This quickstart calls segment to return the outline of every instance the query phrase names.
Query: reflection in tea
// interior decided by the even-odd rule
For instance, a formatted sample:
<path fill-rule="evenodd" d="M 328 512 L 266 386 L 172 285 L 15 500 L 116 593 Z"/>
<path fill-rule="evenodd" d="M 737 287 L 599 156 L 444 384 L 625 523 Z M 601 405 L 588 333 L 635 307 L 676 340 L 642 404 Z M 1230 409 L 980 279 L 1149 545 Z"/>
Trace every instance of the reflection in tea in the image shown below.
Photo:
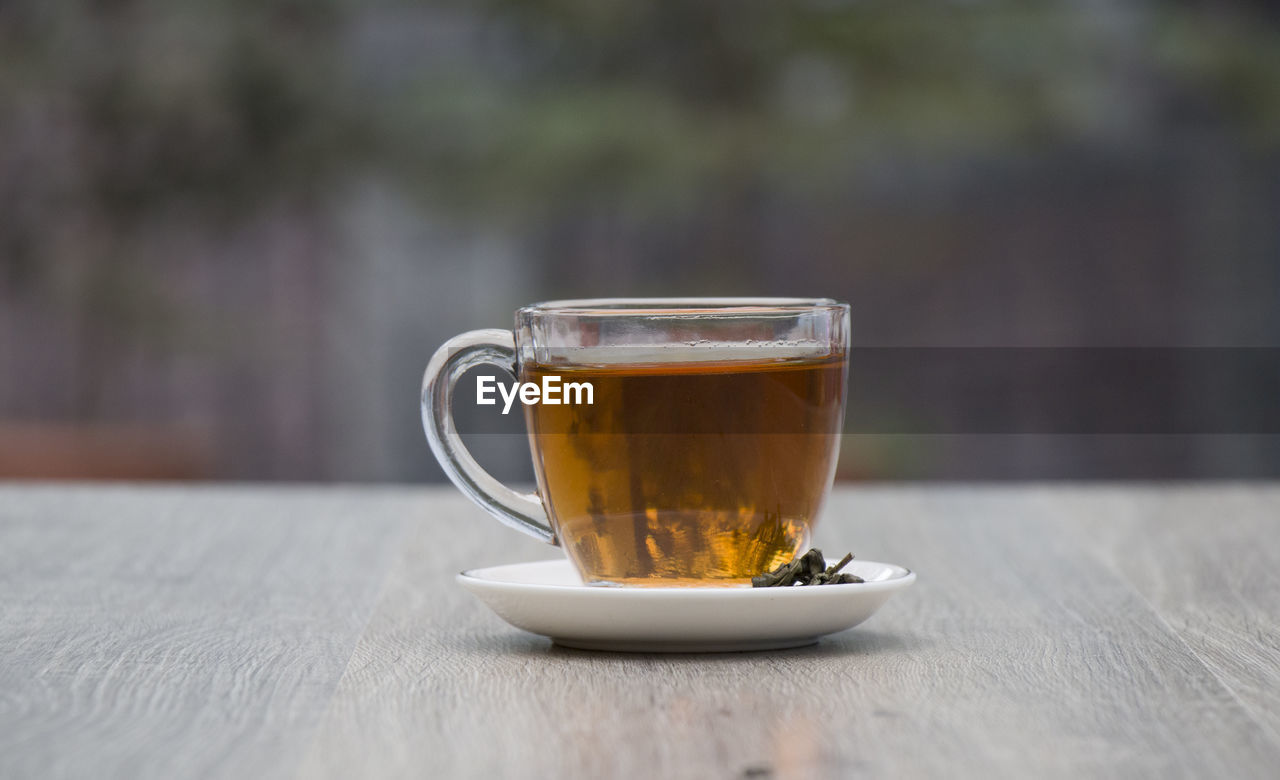
<path fill-rule="evenodd" d="M 844 396 L 846 362 L 842 356 L 811 356 L 692 362 L 521 365 L 520 381 L 535 382 L 545 375 L 560 375 L 564 381 L 589 381 L 595 388 L 594 406 L 534 405 L 525 407 L 539 486 L 563 547 L 589 582 L 637 585 L 741 584 L 792 559 L 809 544 L 811 531 L 834 472 Z"/>

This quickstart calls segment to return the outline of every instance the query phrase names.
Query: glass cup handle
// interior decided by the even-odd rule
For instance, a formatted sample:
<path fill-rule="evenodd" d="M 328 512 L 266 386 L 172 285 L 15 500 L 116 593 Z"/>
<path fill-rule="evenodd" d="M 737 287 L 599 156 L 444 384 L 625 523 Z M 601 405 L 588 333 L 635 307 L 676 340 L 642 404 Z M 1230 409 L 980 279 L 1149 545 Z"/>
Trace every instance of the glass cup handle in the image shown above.
<path fill-rule="evenodd" d="M 432 450 L 447 476 L 465 494 L 504 524 L 554 545 L 557 541 L 541 498 L 535 493 L 523 494 L 508 488 L 484 470 L 474 459 L 465 447 L 453 424 L 451 401 L 456 381 L 468 370 L 480 365 L 494 365 L 514 375 L 516 359 L 515 341 L 512 332 L 496 329 L 485 329 L 464 333 L 449 340 L 435 352 L 425 369 L 421 392 L 421 414 L 425 433 Z"/>

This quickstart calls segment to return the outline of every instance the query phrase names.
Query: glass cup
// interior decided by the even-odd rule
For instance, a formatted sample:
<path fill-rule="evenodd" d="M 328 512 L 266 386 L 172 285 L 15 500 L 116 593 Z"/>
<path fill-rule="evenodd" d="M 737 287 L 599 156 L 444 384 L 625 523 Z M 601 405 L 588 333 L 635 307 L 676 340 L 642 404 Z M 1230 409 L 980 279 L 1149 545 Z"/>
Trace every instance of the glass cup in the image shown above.
<path fill-rule="evenodd" d="M 747 584 L 751 577 L 786 563 L 805 550 L 834 476 L 844 412 L 849 335 L 849 306 L 826 299 L 607 299 L 546 302 L 518 310 L 514 330 L 477 330 L 450 339 L 430 359 L 422 384 L 421 409 L 427 440 L 446 474 L 458 488 L 500 521 L 548 543 L 561 545 L 587 584 L 638 586 Z M 497 366 L 517 378 L 519 396 L 489 386 L 495 403 L 523 406 L 538 492 L 516 493 L 483 470 L 468 453 L 453 425 L 451 404 L 455 383 L 464 372 L 481 365 Z"/>

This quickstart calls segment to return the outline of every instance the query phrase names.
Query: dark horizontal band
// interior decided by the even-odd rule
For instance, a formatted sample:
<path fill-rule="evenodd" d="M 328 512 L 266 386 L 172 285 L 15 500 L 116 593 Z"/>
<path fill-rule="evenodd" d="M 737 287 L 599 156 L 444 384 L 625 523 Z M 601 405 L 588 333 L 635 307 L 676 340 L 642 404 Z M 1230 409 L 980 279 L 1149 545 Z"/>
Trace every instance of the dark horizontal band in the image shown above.
<path fill-rule="evenodd" d="M 1280 434 L 1280 347 L 1008 348 L 931 348 L 854 348 L 849 352 L 848 403 L 843 432 L 864 434 Z M 750 404 L 726 404 L 725 408 L 747 413 L 726 414 L 712 404 L 703 415 L 679 399 L 631 397 L 595 397 L 596 411 L 620 410 L 624 405 L 654 405 L 647 415 L 615 415 L 624 424 L 611 432 L 641 434 L 742 434 L 824 432 L 802 429 L 794 414 L 751 409 Z M 500 406 L 476 406 L 473 378 L 460 384 L 455 399 L 455 423 L 463 433 L 505 432 L 522 425 L 518 404 L 505 419 Z"/>

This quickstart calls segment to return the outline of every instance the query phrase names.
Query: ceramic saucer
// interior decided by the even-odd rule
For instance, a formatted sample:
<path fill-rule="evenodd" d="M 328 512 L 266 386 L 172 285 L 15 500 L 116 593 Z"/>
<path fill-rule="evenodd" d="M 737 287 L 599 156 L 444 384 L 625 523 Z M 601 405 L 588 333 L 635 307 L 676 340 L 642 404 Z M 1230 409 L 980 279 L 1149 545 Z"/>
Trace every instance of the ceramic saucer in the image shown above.
<path fill-rule="evenodd" d="M 915 573 L 896 565 L 854 559 L 843 571 L 863 577 L 864 583 L 815 586 L 761 588 L 739 587 L 691 587 L 625 588 L 584 585 L 569 561 L 562 559 L 467 570 L 457 576 L 458 581 L 512 626 L 551 638 L 557 644 L 581 649 L 642 652 L 712 652 L 779 649 L 814 644 L 821 636 L 851 628 L 866 620 L 895 592 L 914 583 Z"/>

